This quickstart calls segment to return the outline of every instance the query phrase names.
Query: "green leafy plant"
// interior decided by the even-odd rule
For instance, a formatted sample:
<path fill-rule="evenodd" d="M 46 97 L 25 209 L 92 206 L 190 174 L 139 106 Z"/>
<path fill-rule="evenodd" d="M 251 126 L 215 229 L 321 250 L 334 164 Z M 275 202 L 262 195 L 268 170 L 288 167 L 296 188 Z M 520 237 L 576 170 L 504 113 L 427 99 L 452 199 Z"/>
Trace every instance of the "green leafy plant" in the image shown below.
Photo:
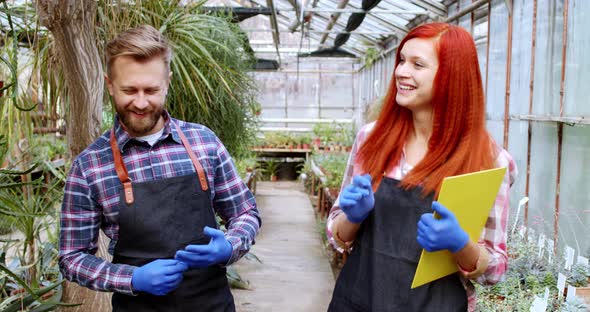
<path fill-rule="evenodd" d="M 575 287 L 584 287 L 588 286 L 588 281 L 589 273 L 588 269 L 586 265 L 578 264 L 574 264 L 571 269 L 571 271 L 567 278 L 567 283 Z"/>
<path fill-rule="evenodd" d="M 564 302 L 559 311 L 562 312 L 587 312 L 589 309 L 588 305 L 581 299 L 577 297 L 574 297 L 568 301 Z"/>
<path fill-rule="evenodd" d="M 329 154 L 314 154 L 312 158 L 317 165 L 321 168 L 327 179 L 325 185 L 330 188 L 339 188 L 342 183 L 344 171 L 345 171 L 348 158 L 348 154 L 335 154 L 331 153 Z"/>
<path fill-rule="evenodd" d="M 509 255 L 508 264 L 508 269 L 505 275 L 505 280 L 494 285 L 485 287 L 480 285 L 475 285 L 478 296 L 478 302 L 477 307 L 478 311 L 528 311 L 534 299 L 535 295 L 539 296 L 543 294 L 547 286 L 550 290 L 551 298 L 557 297 L 556 281 L 557 271 L 560 261 L 556 260 L 551 265 L 546 256 L 539 257 L 539 251 L 537 245 L 533 242 L 524 240 L 520 235 L 510 235 L 508 241 L 508 251 Z"/>
<path fill-rule="evenodd" d="M 257 165 L 257 160 L 254 154 L 252 154 L 246 157 L 242 157 L 238 159 L 234 159 L 236 167 L 239 173 L 242 178 L 245 177 L 246 173 L 255 169 Z"/>
<path fill-rule="evenodd" d="M 275 179 L 272 177 L 276 177 L 277 174 L 279 169 L 280 164 L 281 163 L 273 160 L 270 160 L 266 162 L 262 170 L 265 175 L 267 175 L 271 180 Z"/>
<path fill-rule="evenodd" d="M 229 284 L 231 288 L 238 289 L 250 289 L 250 282 L 242 277 L 233 265 L 229 265 L 226 270 L 226 275 Z M 252 261 L 256 261 L 262 264 L 262 262 L 253 252 L 249 252 L 242 258 Z M 220 217 L 216 215 L 216 220 L 219 226 L 220 230 L 226 232 L 227 230 L 223 221 Z"/>
<path fill-rule="evenodd" d="M 40 234 L 47 226 L 43 219 L 56 213 L 56 206 L 61 194 L 60 190 L 62 185 L 58 182 L 48 186 L 44 185 L 41 180 L 37 180 L 32 184 L 28 185 L 23 188 L 4 189 L 0 190 L 0 215 L 10 220 L 16 230 L 20 232 L 24 237 L 19 255 L 20 260 L 23 266 L 27 267 L 27 282 L 32 286 L 37 287 L 40 280 L 42 272 L 39 268 L 39 262 L 40 258 L 39 251 Z"/>
<path fill-rule="evenodd" d="M 363 62 L 366 67 L 370 67 L 375 61 L 379 59 L 379 55 L 380 53 L 377 49 L 373 47 L 370 47 L 365 50 L 365 53 L 363 57 Z"/>

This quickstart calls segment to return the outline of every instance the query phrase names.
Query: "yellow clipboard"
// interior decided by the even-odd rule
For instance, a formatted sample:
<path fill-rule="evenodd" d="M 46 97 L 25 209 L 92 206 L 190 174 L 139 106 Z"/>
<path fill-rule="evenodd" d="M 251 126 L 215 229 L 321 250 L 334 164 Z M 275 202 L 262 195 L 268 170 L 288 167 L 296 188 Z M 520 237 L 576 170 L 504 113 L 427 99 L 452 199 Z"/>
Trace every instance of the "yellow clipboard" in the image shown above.
<path fill-rule="evenodd" d="M 437 201 L 453 212 L 462 228 L 466 231 L 472 241 L 477 242 L 479 239 L 504 177 L 507 168 L 496 168 L 472 173 L 444 178 Z M 412 289 L 443 277 L 458 271 L 458 267 L 451 254 L 448 250 L 429 252 L 423 249 L 411 287 Z"/>

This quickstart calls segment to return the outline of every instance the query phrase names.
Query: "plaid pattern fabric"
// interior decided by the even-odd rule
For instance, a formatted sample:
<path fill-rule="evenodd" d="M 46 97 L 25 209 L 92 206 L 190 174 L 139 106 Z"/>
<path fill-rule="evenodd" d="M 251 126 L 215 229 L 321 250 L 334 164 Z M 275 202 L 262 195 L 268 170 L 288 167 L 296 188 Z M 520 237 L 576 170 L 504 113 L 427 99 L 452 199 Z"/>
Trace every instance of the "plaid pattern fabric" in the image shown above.
<path fill-rule="evenodd" d="M 115 171 L 109 139 L 110 129 L 88 147 L 74 160 L 66 182 L 61 213 L 61 221 L 59 264 L 62 272 L 67 279 L 94 290 L 105 291 L 112 291 L 131 294 L 131 277 L 135 267 L 122 264 L 114 264 L 95 256 L 100 228 L 111 239 L 108 251 L 112 254 L 118 238 L 119 227 L 117 221 L 122 186 Z M 227 264 L 231 264 L 248 252 L 260 227 L 260 219 L 254 198 L 237 173 L 234 163 L 224 146 L 211 130 L 201 125 L 173 119 L 166 113 L 165 127 L 162 135 L 154 146 L 131 138 L 124 130 L 117 119 L 114 126 L 116 138 L 132 182 L 150 181 L 197 173 L 172 123 L 177 123 L 187 138 L 195 154 L 206 172 L 211 192 L 211 204 L 215 211 L 226 223 L 227 230 L 226 237 L 233 247 L 232 255 Z"/>
<path fill-rule="evenodd" d="M 516 163 L 507 151 L 498 147 L 499 152 L 496 161 L 497 167 L 504 167 L 508 168 L 482 234 L 478 243 L 486 248 L 490 256 L 488 268 L 484 274 L 473 281 L 479 284 L 484 285 L 494 284 L 502 279 L 507 269 L 507 257 L 506 246 L 509 205 L 509 195 L 510 187 L 514 182 L 518 174 Z M 351 182 L 354 175 L 364 174 L 356 156 L 359 149 L 376 123 L 372 122 L 362 127 L 358 133 L 348 160 L 343 179 L 341 190 Z M 337 199 L 328 216 L 326 233 L 330 244 L 341 252 L 345 251 L 335 242 L 332 231 L 333 222 L 342 212 L 339 207 L 339 199 Z M 413 168 L 402 159 L 399 164 L 386 174 L 387 177 L 400 180 Z M 475 311 L 476 295 L 472 281 L 462 277 L 462 281 L 468 296 L 468 311 Z"/>

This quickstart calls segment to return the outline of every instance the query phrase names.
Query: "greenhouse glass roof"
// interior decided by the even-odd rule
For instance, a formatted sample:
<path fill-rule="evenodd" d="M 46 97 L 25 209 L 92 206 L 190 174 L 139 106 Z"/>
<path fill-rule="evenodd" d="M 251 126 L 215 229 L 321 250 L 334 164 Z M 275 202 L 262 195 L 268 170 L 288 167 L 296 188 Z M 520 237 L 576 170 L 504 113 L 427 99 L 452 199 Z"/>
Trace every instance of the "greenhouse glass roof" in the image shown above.
<path fill-rule="evenodd" d="M 222 4 L 218 1 L 208 1 L 206 5 L 226 5 L 242 12 L 248 8 L 257 11 L 240 21 L 240 26 L 248 35 L 252 47 L 258 58 L 274 59 L 280 62 L 282 58 L 311 55 L 361 57 L 366 54 L 369 48 L 384 49 L 398 41 L 413 27 L 427 20 L 444 20 L 447 16 L 447 3 L 456 1 L 434 0 L 229 0 Z"/>

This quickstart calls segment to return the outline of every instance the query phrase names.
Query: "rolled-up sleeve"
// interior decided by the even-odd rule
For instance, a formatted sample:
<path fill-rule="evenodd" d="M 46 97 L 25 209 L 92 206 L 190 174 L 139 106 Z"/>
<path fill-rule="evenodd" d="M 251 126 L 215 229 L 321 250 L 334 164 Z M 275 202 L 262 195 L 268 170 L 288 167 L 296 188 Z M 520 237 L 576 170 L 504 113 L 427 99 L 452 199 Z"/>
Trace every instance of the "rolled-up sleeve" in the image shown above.
<path fill-rule="evenodd" d="M 239 175 L 231 157 L 222 143 L 216 138 L 218 146 L 217 150 L 214 185 L 215 189 L 214 208 L 217 213 L 226 223 L 226 239 L 232 244 L 232 254 L 227 264 L 228 265 L 238 260 L 248 252 L 255 241 L 255 238 L 261 225 L 261 220 L 254 196 L 242 180 Z"/>

